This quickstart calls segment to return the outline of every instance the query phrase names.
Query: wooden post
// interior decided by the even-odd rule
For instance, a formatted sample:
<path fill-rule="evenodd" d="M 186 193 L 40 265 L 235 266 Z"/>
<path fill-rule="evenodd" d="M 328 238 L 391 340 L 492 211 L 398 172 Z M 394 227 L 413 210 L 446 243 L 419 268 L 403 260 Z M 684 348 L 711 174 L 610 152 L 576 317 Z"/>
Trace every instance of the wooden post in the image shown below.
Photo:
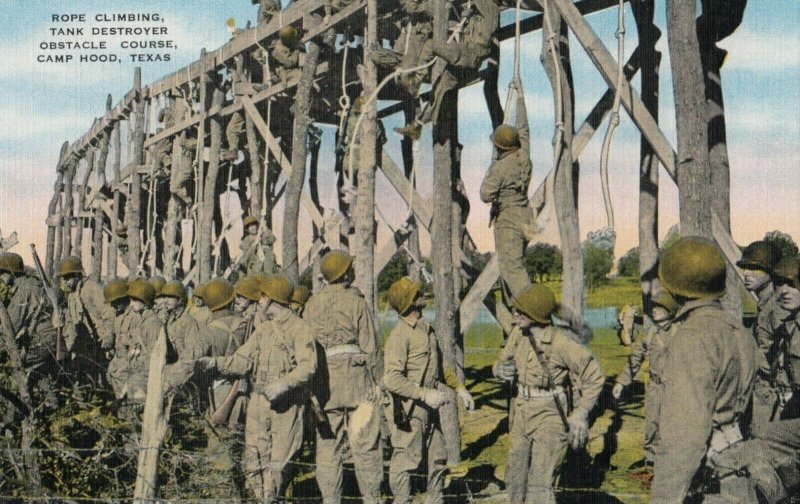
<path fill-rule="evenodd" d="M 76 220 L 77 226 L 75 237 L 70 254 L 78 257 L 82 257 L 82 241 L 85 224 L 85 220 L 82 216 L 86 210 L 86 195 L 88 187 L 88 181 L 94 169 L 94 165 L 96 156 L 96 148 L 89 148 L 85 158 L 85 169 L 78 188 L 78 215 Z"/>
<path fill-rule="evenodd" d="M 643 134 L 640 143 L 639 216 L 639 266 L 644 310 L 645 326 L 652 324 L 652 298 L 659 291 L 658 270 L 658 224 L 659 162 L 652 147 Z M 633 0 L 631 6 L 636 22 L 639 47 L 642 51 L 641 66 L 641 97 L 647 109 L 657 122 L 658 117 L 659 69 L 662 54 L 656 50 L 656 44 L 662 34 L 653 22 L 655 4 L 654 0 Z"/>
<path fill-rule="evenodd" d="M 716 43 L 730 35 L 741 24 L 746 2 L 734 2 L 733 6 L 710 2 L 702 2 L 703 12 L 697 20 L 697 33 L 705 86 L 706 107 L 709 159 L 711 174 L 711 196 L 712 206 L 724 230 L 730 235 L 730 170 L 727 145 L 726 125 L 723 94 L 720 68 L 728 52 L 717 47 Z M 727 268 L 726 293 L 722 300 L 723 306 L 732 313 L 741 316 L 742 305 L 737 274 L 735 268 Z"/>
<path fill-rule="evenodd" d="M 178 241 L 178 231 L 179 221 L 184 209 L 184 202 L 175 194 L 169 191 L 168 196 L 167 217 L 164 229 L 164 241 L 163 274 L 169 280 L 176 279 L 176 266 L 180 248 Z M 175 181 L 180 166 L 184 159 L 182 152 L 182 145 L 186 137 L 186 131 L 182 131 L 178 136 L 174 138 L 172 143 L 171 160 L 172 169 L 170 175 L 171 179 Z M 171 182 L 170 187 L 174 186 Z"/>
<path fill-rule="evenodd" d="M 404 136 L 401 142 L 401 148 L 403 160 L 404 174 L 406 179 L 408 179 L 412 191 L 416 191 L 416 181 L 411 180 L 413 173 L 414 157 L 413 146 L 414 142 L 410 137 Z M 420 248 L 419 237 L 419 228 L 416 217 L 412 208 L 412 213 L 408 221 L 410 229 L 410 234 L 407 240 L 407 247 L 409 251 L 417 260 L 421 260 L 422 256 Z M 422 280 L 422 274 L 420 266 L 414 259 L 409 257 L 406 262 L 409 277 L 418 282 Z M 405 124 L 411 124 L 415 117 L 415 113 L 413 102 L 409 100 L 404 105 Z"/>
<path fill-rule="evenodd" d="M 567 27 L 552 0 L 542 0 L 548 4 L 545 13 L 549 13 L 550 22 L 545 21 L 543 29 L 543 43 L 540 59 L 550 80 L 554 95 L 561 95 L 561 111 L 556 104 L 555 116 L 560 119 L 564 135 L 555 135 L 561 138 L 561 144 L 553 146 L 560 154 L 555 169 L 554 195 L 556 203 L 555 207 L 563 257 L 562 294 L 562 302 L 570 311 L 578 316 L 583 313 L 584 278 L 583 261 L 579 231 L 578 204 L 577 198 L 579 172 L 578 163 L 574 159 L 572 153 L 572 142 L 574 130 L 574 92 L 570 61 L 569 42 Z M 554 37 L 555 57 L 551 52 L 548 37 Z"/>
<path fill-rule="evenodd" d="M 133 116 L 135 123 L 133 133 L 132 151 L 130 161 L 130 190 L 128 198 L 125 219 L 127 231 L 127 238 L 128 252 L 127 263 L 130 276 L 138 276 L 141 250 L 141 238 L 140 234 L 141 222 L 141 207 L 142 179 L 138 169 L 143 163 L 144 152 L 143 147 L 145 133 L 144 128 L 144 102 L 141 93 L 141 68 L 136 66 L 134 77 L 134 89 L 136 96 L 133 101 Z"/>
<path fill-rule="evenodd" d="M 106 273 L 108 278 L 114 279 L 117 275 L 118 259 L 118 250 L 116 232 L 119 225 L 119 217 L 122 203 L 121 182 L 121 173 L 120 169 L 121 155 L 120 121 L 116 121 L 111 132 L 110 141 L 114 153 L 111 165 L 113 176 L 113 201 L 110 224 L 111 230 L 111 236 L 108 249 Z"/>
<path fill-rule="evenodd" d="M 259 145 L 252 119 L 245 113 L 245 129 L 247 144 L 247 148 L 250 160 L 251 173 L 250 182 L 250 190 L 249 213 L 252 216 L 260 216 L 262 207 L 262 180 L 265 164 L 260 161 L 259 149 Z"/>
<path fill-rule="evenodd" d="M 455 347 L 457 307 L 453 296 L 454 288 L 452 246 L 453 209 L 452 205 L 454 160 L 457 143 L 457 91 L 446 92 L 441 106 L 440 117 L 433 117 L 433 213 L 431 258 L 433 263 L 434 294 L 437 304 L 435 331 L 445 364 L 456 369 Z M 458 419 L 451 408 L 440 412 L 442 427 L 446 442 L 448 455 L 448 465 L 456 465 L 460 460 L 460 442 L 454 442 L 460 438 Z M 444 42 L 447 37 L 448 13 L 446 0 L 434 0 L 434 38 Z"/>
<path fill-rule="evenodd" d="M 504 113 L 503 106 L 499 97 L 498 84 L 499 72 L 500 50 L 499 42 L 493 39 L 485 76 L 483 89 L 484 95 L 491 121 L 493 130 L 503 123 Z"/>
<path fill-rule="evenodd" d="M 377 105 L 375 100 L 365 102 L 363 110 L 364 117 L 359 136 L 360 142 L 358 147 L 360 160 L 357 194 L 353 216 L 355 232 L 354 241 L 351 245 L 355 256 L 355 284 L 363 293 L 372 313 L 376 313 L 376 297 L 374 277 L 375 217 L 375 172 L 377 161 Z M 372 46 L 379 43 L 377 22 L 378 12 L 378 0 L 367 0 L 367 23 L 364 46 L 363 72 L 361 76 L 364 96 L 372 96 L 377 86 L 377 71 L 372 59 Z"/>
<path fill-rule="evenodd" d="M 287 184 L 285 199 L 284 219 L 282 233 L 282 252 L 281 257 L 283 268 L 282 272 L 292 281 L 297 283 L 299 276 L 298 237 L 298 227 L 301 196 L 305 180 L 307 157 L 307 143 L 306 138 L 310 119 L 309 115 L 311 102 L 310 102 L 312 86 L 320 55 L 320 45 L 311 39 L 308 44 L 302 75 L 297 86 L 293 107 L 294 121 L 292 139 L 291 161 L 292 171 Z M 315 21 L 320 22 L 318 16 L 314 16 Z"/>
<path fill-rule="evenodd" d="M 74 209 L 74 203 L 73 188 L 74 180 L 79 163 L 79 159 L 73 159 L 68 164 L 65 173 L 63 192 L 64 196 L 64 202 L 62 212 L 62 230 L 61 251 L 54 264 L 56 265 L 64 258 L 70 255 L 72 248 L 72 220 Z"/>
<path fill-rule="evenodd" d="M 96 281 L 100 280 L 102 274 L 104 234 L 103 233 L 105 217 L 104 213 L 100 205 L 101 203 L 101 192 L 105 186 L 105 173 L 109 151 L 109 137 L 107 131 L 103 137 L 97 158 L 96 171 L 97 177 L 96 192 L 94 201 L 93 234 L 92 261 L 92 268 L 91 277 Z M 107 111 L 111 109 L 110 94 L 107 103 Z"/>
<path fill-rule="evenodd" d="M 57 244 L 56 239 L 56 229 L 60 227 L 59 221 L 56 219 L 61 195 L 63 179 L 63 168 L 62 164 L 69 148 L 69 142 L 65 141 L 62 145 L 56 167 L 56 180 L 54 184 L 53 195 L 48 206 L 48 213 L 47 226 L 48 224 L 46 251 L 46 259 L 45 270 L 51 278 L 54 271 L 54 262 Z"/>
<path fill-rule="evenodd" d="M 678 162 L 676 167 L 680 206 L 680 231 L 683 236 L 696 235 L 712 238 L 711 216 L 714 191 L 708 148 L 708 127 L 706 109 L 705 85 L 695 22 L 696 14 L 696 0 L 667 0 L 666 4 L 669 47 L 673 80 L 678 148 Z"/>
<path fill-rule="evenodd" d="M 208 172 L 205 178 L 202 199 L 199 203 L 198 221 L 197 251 L 198 270 L 200 282 L 204 283 L 209 281 L 215 273 L 212 268 L 212 230 L 217 203 L 216 184 L 219 173 L 222 138 L 222 128 L 219 115 L 213 115 L 210 120 L 210 146 Z M 214 84 L 212 99 L 212 108 L 221 106 L 224 98 L 223 92 Z M 202 148 L 199 143 L 197 148 Z M 202 152 L 198 155 L 202 156 Z"/>

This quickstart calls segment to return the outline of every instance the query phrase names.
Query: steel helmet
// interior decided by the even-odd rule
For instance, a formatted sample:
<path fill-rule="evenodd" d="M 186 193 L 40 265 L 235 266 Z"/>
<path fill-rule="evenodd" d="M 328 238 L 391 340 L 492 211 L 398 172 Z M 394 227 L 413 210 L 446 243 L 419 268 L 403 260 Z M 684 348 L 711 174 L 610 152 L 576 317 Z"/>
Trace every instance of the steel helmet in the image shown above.
<path fill-rule="evenodd" d="M 279 33 L 279 37 L 282 43 L 289 47 L 293 46 L 297 42 L 299 35 L 298 30 L 292 25 L 286 25 L 280 29 Z"/>
<path fill-rule="evenodd" d="M 404 315 L 410 309 L 416 298 L 421 288 L 421 284 L 412 280 L 407 277 L 403 277 L 392 284 L 389 289 L 387 297 L 389 304 L 399 315 Z"/>
<path fill-rule="evenodd" d="M 150 282 L 151 284 L 154 288 L 156 296 L 160 295 L 161 290 L 164 286 L 166 284 L 166 280 L 162 277 L 161 276 L 151 277 Z"/>
<path fill-rule="evenodd" d="M 115 301 L 128 297 L 128 282 L 124 279 L 117 279 L 110 281 L 104 289 L 104 299 L 107 304 L 111 304 Z"/>
<path fill-rule="evenodd" d="M 72 274 L 79 274 L 83 275 L 84 271 L 81 259 L 75 256 L 71 256 L 62 260 L 59 265 L 58 277 L 63 277 Z"/>
<path fill-rule="evenodd" d="M 718 248 L 712 241 L 702 237 L 692 236 L 682 238 L 665 253 L 659 264 L 659 277 L 664 287 L 672 294 L 694 299 L 707 298 L 717 298 L 723 295 L 725 291 L 726 267 L 724 257 Z"/>
<path fill-rule="evenodd" d="M 791 282 L 795 288 L 800 288 L 800 260 L 796 257 L 787 256 L 778 261 L 774 268 L 773 275 L 778 279 L 785 281 Z"/>
<path fill-rule="evenodd" d="M 260 224 L 258 218 L 254 216 L 248 216 L 243 219 L 242 224 L 243 222 L 243 227 L 246 228 L 251 225 L 256 224 L 254 225 L 258 225 Z"/>
<path fill-rule="evenodd" d="M 258 302 L 261 297 L 260 281 L 256 278 L 247 276 L 249 277 L 244 277 L 237 282 L 235 286 L 235 292 L 236 294 L 254 302 Z"/>
<path fill-rule="evenodd" d="M 781 257 L 781 250 L 773 243 L 764 240 L 754 242 L 749 245 L 743 250 L 741 259 L 736 264 L 740 269 L 761 270 L 770 272 Z"/>
<path fill-rule="evenodd" d="M 310 290 L 304 285 L 298 285 L 294 290 L 291 299 L 292 304 L 305 305 L 310 297 Z"/>
<path fill-rule="evenodd" d="M 24 268 L 24 264 L 22 258 L 18 254 L 11 252 L 4 252 L 0 254 L 0 271 L 5 271 L 13 273 L 22 273 Z"/>
<path fill-rule="evenodd" d="M 353 263 L 354 257 L 342 250 L 335 250 L 326 254 L 321 261 L 321 272 L 324 278 L 329 282 L 334 282 L 343 276 L 348 270 Z"/>
<path fill-rule="evenodd" d="M 144 303 L 149 306 L 153 303 L 156 293 L 155 289 L 151 283 L 143 279 L 138 279 L 131 281 L 128 285 L 128 296 Z"/>
<path fill-rule="evenodd" d="M 541 284 L 533 284 L 521 292 L 512 302 L 512 306 L 532 320 L 541 324 L 552 324 L 551 316 L 555 313 L 558 307 L 553 291 L 547 287 Z"/>
<path fill-rule="evenodd" d="M 203 287 L 202 294 L 202 298 L 212 312 L 220 310 L 228 306 L 235 299 L 235 291 L 233 285 L 227 280 L 223 278 L 215 278 L 210 281 Z"/>
<path fill-rule="evenodd" d="M 266 280 L 261 287 L 261 293 L 268 298 L 273 301 L 283 305 L 289 305 L 291 302 L 294 289 L 292 282 L 286 277 L 282 275 L 275 275 Z"/>
<path fill-rule="evenodd" d="M 178 281 L 170 281 L 165 283 L 158 293 L 158 296 L 165 297 L 171 297 L 180 299 L 186 301 L 187 297 L 186 290 L 182 283 Z"/>
<path fill-rule="evenodd" d="M 508 151 L 516 149 L 520 147 L 519 133 L 516 127 L 505 125 L 500 125 L 495 130 L 492 136 L 492 142 L 497 148 L 504 151 Z"/>

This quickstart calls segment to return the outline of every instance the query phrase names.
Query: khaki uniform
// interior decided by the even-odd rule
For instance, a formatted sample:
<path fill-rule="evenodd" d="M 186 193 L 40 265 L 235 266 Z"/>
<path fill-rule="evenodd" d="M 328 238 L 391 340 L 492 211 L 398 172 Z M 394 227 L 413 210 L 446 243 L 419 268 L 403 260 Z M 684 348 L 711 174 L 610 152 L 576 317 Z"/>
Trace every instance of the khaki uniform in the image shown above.
<path fill-rule="evenodd" d="M 516 126 L 519 133 L 520 148 L 510 152 L 500 151 L 498 158 L 493 161 L 486 174 L 480 188 L 480 195 L 483 202 L 492 204 L 492 216 L 494 220 L 495 247 L 497 251 L 500 274 L 512 296 L 517 296 L 531 283 L 524 265 L 523 258 L 525 247 L 533 235 L 535 227 L 533 211 L 529 206 L 527 194 L 532 172 L 532 163 L 530 157 L 530 135 L 524 98 L 520 96 L 518 100 Z"/>
<path fill-rule="evenodd" d="M 658 420 L 661 404 L 661 397 L 663 384 L 662 379 L 667 346 L 678 324 L 671 324 L 663 328 L 653 327 L 633 346 L 633 351 L 628 360 L 628 364 L 616 378 L 616 382 L 626 387 L 630 386 L 634 378 L 641 368 L 644 359 L 649 357 L 649 383 L 645 399 L 644 449 L 647 460 L 653 461 L 655 457 L 655 448 L 658 443 Z"/>
<path fill-rule="evenodd" d="M 289 81 L 300 78 L 302 71 L 300 67 L 300 54 L 301 50 L 297 47 L 291 48 L 283 44 L 282 40 L 278 40 L 271 52 L 271 57 L 275 62 L 274 69 L 275 73 L 284 85 L 288 85 Z"/>
<path fill-rule="evenodd" d="M 275 254 L 272 248 L 276 240 L 274 234 L 268 229 L 264 229 L 260 242 L 257 236 L 245 235 L 240 243 L 239 247 L 241 251 L 241 255 L 239 261 L 239 269 L 247 276 L 252 276 L 262 272 L 268 275 L 274 275 L 277 271 L 277 263 Z"/>
<path fill-rule="evenodd" d="M 86 373 L 91 370 L 101 374 L 105 371 L 106 358 L 100 349 L 108 351 L 114 349 L 114 322 L 115 314 L 113 308 L 104 302 L 103 286 L 91 279 L 84 279 L 75 292 L 71 292 L 67 295 L 65 304 L 63 333 L 66 350 L 71 356 L 71 367 L 80 374 Z"/>
<path fill-rule="evenodd" d="M 321 366 L 314 387 L 314 392 L 326 414 L 334 434 L 334 439 L 326 439 L 317 433 L 317 478 L 325 504 L 338 504 L 342 497 L 342 472 L 345 455 L 345 436 L 353 457 L 360 490 L 365 503 L 378 503 L 380 496 L 380 486 L 382 479 L 382 459 L 380 439 L 380 419 L 378 408 L 370 409 L 368 400 L 379 376 L 380 357 L 378 343 L 371 314 L 364 298 L 357 289 L 344 287 L 341 283 L 326 286 L 308 301 L 304 317 L 311 325 L 318 344 L 322 347 L 325 366 Z M 363 402 L 362 411 L 369 412 L 369 418 L 361 420 L 354 426 L 354 412 Z"/>
<path fill-rule="evenodd" d="M 244 462 L 247 486 L 255 495 L 257 499 L 264 499 L 270 502 L 282 494 L 287 479 L 288 465 L 302 444 L 304 406 L 308 398 L 308 386 L 316 369 L 317 359 L 312 332 L 308 324 L 291 313 L 286 313 L 261 325 L 245 344 L 240 347 L 232 356 L 217 360 L 217 370 L 223 375 L 247 376 L 252 380 L 253 392 L 250 397 L 245 425 L 245 439 Z M 288 391 L 271 403 L 264 394 L 264 389 L 279 380 L 288 386 Z"/>
<path fill-rule="evenodd" d="M 636 309 L 632 306 L 627 304 L 620 309 L 618 316 L 618 336 L 621 342 L 625 346 L 630 346 L 632 343 Z"/>
<path fill-rule="evenodd" d="M 384 388 L 403 399 L 402 404 L 395 404 L 395 407 L 402 407 L 410 421 L 408 427 L 395 425 L 393 417 L 388 419 L 393 449 L 390 471 L 390 483 L 396 504 L 406 504 L 411 502 L 411 473 L 417 470 L 423 459 L 427 457 L 427 472 L 428 477 L 426 502 L 436 504 L 443 503 L 443 481 L 446 469 L 447 453 L 437 410 L 433 410 L 423 402 L 424 388 L 437 388 L 443 378 L 451 388 L 456 389 L 462 386 L 453 372 L 449 370 L 442 372 L 441 357 L 434 332 L 424 321 L 418 321 L 413 327 L 402 318 L 389 335 L 385 345 L 385 369 L 383 377 Z"/>
<path fill-rule="evenodd" d="M 282 8 L 280 0 L 258 0 L 259 7 L 257 17 L 258 23 L 267 22 L 271 19 L 273 15 L 281 10 Z M 255 1 L 252 3 L 256 3 Z"/>
<path fill-rule="evenodd" d="M 351 107 L 346 126 L 346 133 L 347 143 L 343 146 L 344 152 L 342 167 L 345 177 L 349 177 L 351 152 L 352 154 L 352 166 L 354 177 L 353 182 L 357 187 L 358 178 L 356 176 L 360 168 L 360 144 L 361 134 L 357 133 L 357 127 L 360 114 L 355 112 L 355 107 Z M 378 139 L 377 137 L 378 146 L 383 146 L 387 141 L 384 127 L 382 121 L 378 120 Z M 376 159 L 381 160 L 382 152 L 380 149 L 376 154 Z M 365 126 L 362 120 L 361 128 L 363 133 Z"/>
<path fill-rule="evenodd" d="M 210 322 L 211 318 L 211 312 L 207 306 L 202 306 L 198 307 L 190 303 L 187 308 L 187 312 L 194 318 L 201 327 L 205 327 Z"/>
<path fill-rule="evenodd" d="M 748 405 L 756 371 L 756 343 L 737 319 L 726 313 L 717 300 L 695 300 L 686 303 L 676 314 L 675 321 L 681 323 L 669 343 L 663 375 L 663 390 L 662 403 L 677 406 L 663 409 L 659 419 L 660 442 L 656 452 L 651 500 L 653 504 L 682 503 L 690 488 L 692 480 L 700 469 L 705 457 L 707 466 L 721 477 L 719 494 L 706 495 L 703 502 L 708 503 L 757 502 L 747 479 L 730 473 L 730 468 L 739 469 L 743 464 L 739 429 L 739 422 Z"/>
<path fill-rule="evenodd" d="M 783 407 L 780 394 L 785 394 L 791 390 L 790 383 L 779 362 L 781 351 L 780 345 L 777 337 L 784 325 L 784 319 L 789 316 L 788 312 L 780 307 L 777 293 L 773 292 L 769 296 L 758 300 L 756 319 L 753 329 L 754 336 L 759 349 L 757 356 L 758 362 L 758 373 L 754 388 L 751 430 L 754 436 L 770 422 L 780 417 Z"/>
<path fill-rule="evenodd" d="M 147 309 L 140 314 L 128 309 L 115 320 L 115 332 L 116 336 L 114 357 L 109 365 L 107 376 L 115 392 L 117 399 L 137 404 L 144 404 L 145 399 L 150 356 L 150 352 L 163 325 L 153 310 Z"/>
<path fill-rule="evenodd" d="M 542 361 L 547 362 L 556 390 L 549 389 L 547 376 L 539 361 L 528 337 L 517 329 L 512 332 L 505 346 L 500 353 L 498 362 L 513 360 L 517 369 L 518 393 L 513 402 L 510 420 L 510 448 L 507 461 L 506 483 L 508 487 L 512 504 L 555 503 L 555 498 L 552 488 L 555 472 L 566 452 L 568 436 L 554 399 L 556 393 L 565 409 L 567 404 L 565 389 L 568 380 L 579 389 L 573 392 L 576 407 L 588 413 L 594 406 L 603 388 L 605 377 L 596 358 L 588 349 L 575 341 L 576 337 L 565 330 L 550 326 L 537 344 L 543 354 Z"/>

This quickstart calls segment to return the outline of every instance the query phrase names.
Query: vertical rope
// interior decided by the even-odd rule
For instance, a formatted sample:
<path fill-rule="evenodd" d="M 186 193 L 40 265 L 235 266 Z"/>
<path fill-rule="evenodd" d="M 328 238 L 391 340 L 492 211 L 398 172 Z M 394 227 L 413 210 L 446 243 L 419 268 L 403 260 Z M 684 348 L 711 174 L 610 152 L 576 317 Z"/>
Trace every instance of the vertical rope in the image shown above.
<path fill-rule="evenodd" d="M 563 121 L 563 100 L 561 78 L 560 63 L 556 53 L 555 39 L 556 34 L 552 25 L 552 21 L 549 11 L 549 6 L 550 0 L 545 0 L 542 2 L 545 25 L 547 32 L 546 38 L 554 67 L 554 72 L 556 84 L 555 98 L 556 102 L 555 124 L 556 132 L 554 143 L 553 166 L 553 170 L 556 171 L 564 148 L 563 143 L 564 124 Z"/>
<path fill-rule="evenodd" d="M 518 80 L 520 77 L 521 41 L 521 0 L 517 0 L 516 4 L 515 23 L 515 46 L 513 73 L 512 81 L 509 85 L 504 112 L 503 124 L 508 124 L 510 115 L 509 113 L 512 100 L 512 95 L 515 94 L 513 84 L 514 80 Z"/>

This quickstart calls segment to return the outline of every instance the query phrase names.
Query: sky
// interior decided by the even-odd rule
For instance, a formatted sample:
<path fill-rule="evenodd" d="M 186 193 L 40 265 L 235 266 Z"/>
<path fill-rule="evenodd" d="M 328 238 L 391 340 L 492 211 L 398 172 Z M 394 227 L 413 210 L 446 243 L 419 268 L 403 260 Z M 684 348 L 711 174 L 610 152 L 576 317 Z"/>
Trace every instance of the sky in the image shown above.
<path fill-rule="evenodd" d="M 0 229 L 5 237 L 15 230 L 21 243 L 14 249 L 29 261 L 29 242 L 44 250 L 47 206 L 52 194 L 60 144 L 78 139 L 105 110 L 106 94 L 111 93 L 115 104 L 132 86 L 135 63 L 126 60 L 115 63 L 36 63 L 42 41 L 65 40 L 99 40 L 91 37 L 52 37 L 49 28 L 82 26 L 50 21 L 53 14 L 86 14 L 90 22 L 97 13 L 159 13 L 168 32 L 176 47 L 169 62 L 140 63 L 145 85 L 196 60 L 202 47 L 212 50 L 227 42 L 226 19 L 233 16 L 242 27 L 249 21 L 255 22 L 256 8 L 248 1 L 185 0 L 158 1 L 78 0 L 72 2 L 0 0 L 0 12 L 7 21 L 0 35 L 4 56 L 0 71 Z M 768 231 L 779 229 L 800 242 L 800 33 L 800 2 L 780 0 L 750 1 L 741 27 L 720 45 L 730 52 L 722 70 L 731 170 L 732 237 L 742 245 L 761 238 Z M 492 130 L 480 85 L 462 90 L 459 99 L 459 134 L 462 145 L 462 174 L 472 206 L 467 228 L 483 252 L 494 249 L 492 233 L 488 228 L 488 206 L 480 202 L 479 187 L 493 151 L 488 138 Z M 610 184 L 616 220 L 616 257 L 637 244 L 639 134 L 624 111 L 610 155 Z M 531 191 L 542 181 L 552 164 L 553 97 L 540 60 L 541 32 L 524 35 L 521 42 L 522 77 L 532 134 L 533 181 Z M 580 237 L 607 225 L 598 169 L 604 124 L 580 157 Z M 572 60 L 576 92 L 576 128 L 607 87 L 573 36 Z M 657 47 L 662 53 L 659 122 L 669 141 L 676 147 L 675 118 L 666 31 L 664 0 L 657 1 L 656 23 L 664 32 Z M 383 218 L 395 229 L 404 219 L 408 209 L 386 180 L 379 174 L 376 198 Z M 662 168 L 659 219 L 661 237 L 678 221 L 678 196 L 676 188 Z M 335 129 L 324 127 L 320 186 L 323 205 L 334 207 L 332 160 Z M 586 18 L 612 53 L 616 55 L 616 12 L 613 8 Z M 427 128 L 421 141 L 418 168 L 419 193 L 431 196 L 432 170 L 430 135 Z M 511 79 L 515 45 L 511 39 L 501 46 L 501 101 L 505 104 L 505 90 Z M 390 132 L 403 120 L 399 114 L 384 121 L 390 138 L 386 150 L 400 162 L 399 137 Z M 626 60 L 637 44 L 633 16 L 627 8 Z M 553 218 L 539 239 L 558 243 L 558 233 Z M 300 237 L 310 236 L 310 221 L 302 216 Z M 240 211 L 234 197 L 228 209 L 233 221 Z M 281 208 L 275 212 L 276 234 L 280 237 Z M 379 245 L 388 235 L 388 227 L 380 224 Z M 512 10 L 504 13 L 503 24 L 514 21 Z M 237 224 L 230 233 L 234 242 L 242 230 Z M 107 37 L 111 46 L 121 38 Z M 423 234 L 423 250 L 430 240 Z M 128 26 L 122 23 L 110 23 L 106 26 Z"/>

